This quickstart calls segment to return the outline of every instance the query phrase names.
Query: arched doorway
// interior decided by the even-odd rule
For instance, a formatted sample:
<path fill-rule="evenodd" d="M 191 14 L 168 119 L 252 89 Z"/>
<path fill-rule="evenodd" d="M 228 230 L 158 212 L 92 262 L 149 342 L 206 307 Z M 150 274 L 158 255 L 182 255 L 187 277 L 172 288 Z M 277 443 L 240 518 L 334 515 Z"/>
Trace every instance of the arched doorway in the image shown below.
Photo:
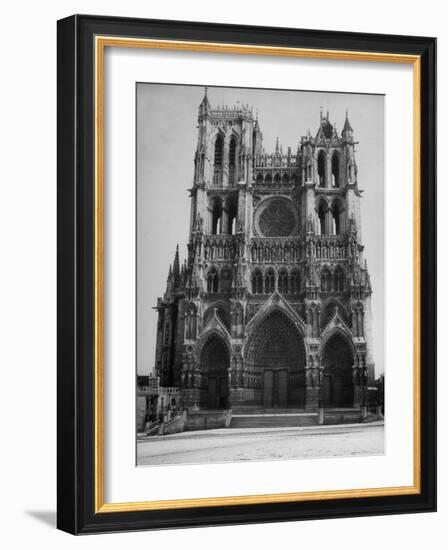
<path fill-rule="evenodd" d="M 323 407 L 353 407 L 353 377 L 352 373 L 353 357 L 351 349 L 346 339 L 340 334 L 335 334 L 329 338 L 324 347 L 322 357 L 322 361 L 324 368 L 324 373 L 322 391 Z"/>
<path fill-rule="evenodd" d="M 267 408 L 285 408 L 289 407 L 302 408 L 305 404 L 305 350 L 303 338 L 291 319 L 284 313 L 276 309 L 269 314 L 256 326 L 248 344 L 246 355 L 246 363 L 250 376 L 256 380 L 253 404 Z"/>
<path fill-rule="evenodd" d="M 201 407 L 211 409 L 226 409 L 228 406 L 228 377 L 229 355 L 228 348 L 223 340 L 217 335 L 212 335 L 203 347 L 201 355 L 201 368 L 203 384 L 201 394 Z"/>

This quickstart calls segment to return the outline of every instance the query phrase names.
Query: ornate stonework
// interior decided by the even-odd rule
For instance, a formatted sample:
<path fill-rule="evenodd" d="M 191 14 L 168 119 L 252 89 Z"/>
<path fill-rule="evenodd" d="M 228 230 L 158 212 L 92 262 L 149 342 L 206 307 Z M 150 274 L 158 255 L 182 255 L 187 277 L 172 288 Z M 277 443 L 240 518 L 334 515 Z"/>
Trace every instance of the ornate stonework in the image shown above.
<path fill-rule="evenodd" d="M 327 407 L 358 407 L 364 402 L 368 381 L 373 382 L 374 364 L 372 355 L 370 297 L 372 291 L 360 235 L 360 197 L 353 131 L 347 119 L 341 135 L 322 113 L 316 135 L 302 135 L 296 151 L 282 148 L 278 142 L 273 153 L 264 151 L 259 122 L 248 105 L 213 109 L 206 94 L 199 108 L 197 145 L 193 185 L 191 189 L 191 220 L 187 260 L 181 265 L 178 250 L 168 275 L 166 293 L 158 301 L 158 327 L 155 371 L 164 386 L 179 387 L 183 407 L 204 408 L 276 408 L 313 409 L 323 404 Z"/>
<path fill-rule="evenodd" d="M 258 225 L 261 236 L 270 237 L 286 237 L 292 235 L 297 225 L 297 215 L 295 214 L 293 205 L 284 200 L 278 199 L 274 199 L 269 201 L 266 205 L 261 208 L 261 211 L 258 215 Z"/>

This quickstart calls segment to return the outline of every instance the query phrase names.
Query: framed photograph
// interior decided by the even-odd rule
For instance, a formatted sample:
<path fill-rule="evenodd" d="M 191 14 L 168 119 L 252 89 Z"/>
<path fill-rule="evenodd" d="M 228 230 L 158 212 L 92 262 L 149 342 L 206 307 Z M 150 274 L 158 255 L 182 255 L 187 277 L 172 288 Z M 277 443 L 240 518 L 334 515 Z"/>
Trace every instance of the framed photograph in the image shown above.
<path fill-rule="evenodd" d="M 73 15 L 58 22 L 58 528 L 74 534 L 435 511 L 436 507 L 436 419 L 435 76 L 436 40 L 428 38 Z"/>

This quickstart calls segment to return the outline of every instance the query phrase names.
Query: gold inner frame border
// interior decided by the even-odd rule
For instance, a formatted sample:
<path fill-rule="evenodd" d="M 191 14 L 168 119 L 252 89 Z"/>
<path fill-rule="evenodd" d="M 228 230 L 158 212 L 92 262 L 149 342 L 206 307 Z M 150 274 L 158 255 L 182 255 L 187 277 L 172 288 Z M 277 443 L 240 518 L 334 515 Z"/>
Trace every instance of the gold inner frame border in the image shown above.
<path fill-rule="evenodd" d="M 94 273 L 95 291 L 94 348 L 95 448 L 94 473 L 95 513 L 142 511 L 268 503 L 303 502 L 308 501 L 421 494 L 421 436 L 420 413 L 421 399 L 420 376 L 421 365 L 420 350 L 420 328 L 421 298 L 420 293 L 421 259 L 420 171 L 421 159 L 420 127 L 421 123 L 421 56 L 384 53 L 251 45 L 133 38 L 113 36 L 96 36 L 94 44 L 95 74 L 95 172 L 94 176 L 95 194 L 95 244 Z M 413 485 L 406 486 L 252 495 L 131 502 L 108 503 L 104 501 L 104 261 L 104 61 L 106 47 L 138 48 L 233 54 L 297 57 L 304 58 L 409 64 L 413 66 L 413 300 L 414 321 L 413 333 Z"/>

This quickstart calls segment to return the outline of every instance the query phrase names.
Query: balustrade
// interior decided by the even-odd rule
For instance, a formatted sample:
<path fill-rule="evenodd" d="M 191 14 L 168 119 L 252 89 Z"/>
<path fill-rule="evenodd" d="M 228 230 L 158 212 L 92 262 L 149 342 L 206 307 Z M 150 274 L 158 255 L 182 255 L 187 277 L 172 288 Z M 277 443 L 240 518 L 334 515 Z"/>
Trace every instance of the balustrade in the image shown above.
<path fill-rule="evenodd" d="M 234 235 L 219 235 L 215 236 L 210 236 L 205 239 L 204 244 L 204 258 L 208 260 L 225 259 L 223 260 L 233 259 L 239 255 L 239 248 L 241 247 L 241 243 L 239 243 Z"/>
<path fill-rule="evenodd" d="M 302 245 L 297 240 L 279 239 L 261 239 L 252 243 L 251 248 L 251 259 L 255 262 L 295 262 L 300 260 L 302 256 Z"/>

